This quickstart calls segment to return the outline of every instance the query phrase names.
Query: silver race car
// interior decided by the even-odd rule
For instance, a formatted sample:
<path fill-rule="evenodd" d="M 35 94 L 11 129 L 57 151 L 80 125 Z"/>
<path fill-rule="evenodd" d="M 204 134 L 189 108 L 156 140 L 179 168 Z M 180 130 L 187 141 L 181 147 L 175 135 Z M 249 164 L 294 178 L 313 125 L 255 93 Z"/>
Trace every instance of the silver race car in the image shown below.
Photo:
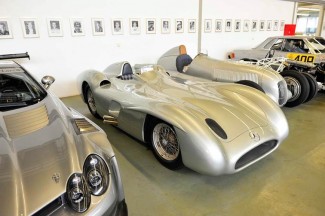
<path fill-rule="evenodd" d="M 115 156 L 106 134 L 96 125 L 88 119 L 72 109 L 68 109 L 58 98 L 46 90 L 54 81 L 53 77 L 47 76 L 42 79 L 43 86 L 38 83 L 27 71 L 18 64 L 12 61 L 2 61 L 0 63 L 0 180 L 0 215 L 127 215 L 127 211 L 122 184 Z M 0 59 L 28 57 L 27 53 L 16 55 L 1 55 Z"/>
<path fill-rule="evenodd" d="M 160 57 L 157 63 L 165 68 L 168 72 L 173 71 L 182 73 L 186 75 L 190 75 L 189 80 L 192 77 L 199 77 L 213 81 L 224 82 L 236 82 L 263 90 L 268 96 L 280 106 L 284 106 L 291 97 L 291 93 L 287 88 L 286 82 L 282 76 L 272 70 L 254 65 L 244 65 L 229 61 L 223 61 L 211 58 L 205 54 L 198 54 L 193 60 L 187 53 L 184 45 L 180 45 L 169 50 Z M 177 76 L 178 73 L 173 73 L 173 76 Z"/>
<path fill-rule="evenodd" d="M 288 126 L 287 121 L 283 113 L 276 103 L 260 91 L 253 88 L 238 84 L 188 80 L 180 77 L 173 78 L 160 66 L 155 65 L 139 68 L 135 71 L 128 62 L 120 62 L 107 67 L 103 72 L 92 70 L 83 72 L 79 78 L 79 85 L 83 100 L 88 106 L 90 111 L 94 116 L 103 117 L 104 121 L 115 125 L 134 137 L 152 146 L 153 152 L 158 161 L 168 168 L 177 169 L 184 165 L 202 174 L 215 175 L 235 173 L 249 166 L 274 151 L 288 135 Z"/>

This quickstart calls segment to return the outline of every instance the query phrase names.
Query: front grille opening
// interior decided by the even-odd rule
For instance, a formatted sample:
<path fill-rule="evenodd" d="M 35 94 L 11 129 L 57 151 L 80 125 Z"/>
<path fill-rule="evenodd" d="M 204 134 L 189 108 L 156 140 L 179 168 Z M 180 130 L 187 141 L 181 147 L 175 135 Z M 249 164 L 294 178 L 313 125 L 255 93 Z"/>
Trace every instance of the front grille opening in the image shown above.
<path fill-rule="evenodd" d="M 256 147 L 245 154 L 237 161 L 235 165 L 235 169 L 239 169 L 243 167 L 253 161 L 259 158 L 269 152 L 277 146 L 277 141 L 275 140 L 270 140 Z"/>
<path fill-rule="evenodd" d="M 53 213 L 63 205 L 65 204 L 64 195 L 64 194 L 54 200 L 43 208 L 37 212 L 32 215 L 33 216 L 45 216 L 49 215 Z"/>

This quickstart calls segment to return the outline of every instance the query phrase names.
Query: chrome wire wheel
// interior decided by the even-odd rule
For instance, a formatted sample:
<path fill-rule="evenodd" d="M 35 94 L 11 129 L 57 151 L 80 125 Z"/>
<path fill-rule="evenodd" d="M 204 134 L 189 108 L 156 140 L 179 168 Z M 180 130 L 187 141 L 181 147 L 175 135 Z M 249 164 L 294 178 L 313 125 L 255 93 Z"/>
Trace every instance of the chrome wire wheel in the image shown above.
<path fill-rule="evenodd" d="M 153 145 L 154 149 L 161 158 L 167 161 L 173 161 L 177 159 L 180 153 L 180 150 L 176 134 L 173 128 L 170 126 L 164 123 L 159 123 L 154 127 L 152 137 Z"/>
<path fill-rule="evenodd" d="M 87 95 L 87 102 L 91 112 L 93 113 L 97 113 L 96 105 L 95 102 L 92 91 L 89 89 L 88 88 Z"/>
<path fill-rule="evenodd" d="M 292 94 L 292 97 L 287 101 L 293 101 L 297 100 L 297 97 L 298 99 L 301 93 L 301 87 L 300 82 L 296 79 L 292 77 L 284 77 L 285 80 L 287 84 L 287 86 L 289 90 Z"/>

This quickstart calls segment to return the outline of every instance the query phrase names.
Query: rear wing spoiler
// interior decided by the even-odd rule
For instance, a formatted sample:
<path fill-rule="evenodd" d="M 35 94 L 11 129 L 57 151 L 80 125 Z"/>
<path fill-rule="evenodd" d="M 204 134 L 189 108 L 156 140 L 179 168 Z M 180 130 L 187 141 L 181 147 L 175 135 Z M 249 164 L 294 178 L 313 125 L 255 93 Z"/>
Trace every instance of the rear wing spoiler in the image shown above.
<path fill-rule="evenodd" d="M 0 55 L 0 60 L 13 59 L 23 58 L 27 58 L 30 59 L 30 57 L 28 53 L 29 52 L 24 53 L 10 54 Z"/>

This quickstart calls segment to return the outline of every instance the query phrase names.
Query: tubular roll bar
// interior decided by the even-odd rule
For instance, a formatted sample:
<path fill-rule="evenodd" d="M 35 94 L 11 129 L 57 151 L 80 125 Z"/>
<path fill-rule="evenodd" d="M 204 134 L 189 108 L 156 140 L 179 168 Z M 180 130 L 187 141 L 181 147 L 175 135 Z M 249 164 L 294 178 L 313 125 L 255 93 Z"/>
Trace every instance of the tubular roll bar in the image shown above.
<path fill-rule="evenodd" d="M 29 52 L 24 53 L 10 54 L 0 55 L 0 60 L 11 59 L 23 58 L 27 58 L 30 59 L 30 57 L 28 53 Z"/>

